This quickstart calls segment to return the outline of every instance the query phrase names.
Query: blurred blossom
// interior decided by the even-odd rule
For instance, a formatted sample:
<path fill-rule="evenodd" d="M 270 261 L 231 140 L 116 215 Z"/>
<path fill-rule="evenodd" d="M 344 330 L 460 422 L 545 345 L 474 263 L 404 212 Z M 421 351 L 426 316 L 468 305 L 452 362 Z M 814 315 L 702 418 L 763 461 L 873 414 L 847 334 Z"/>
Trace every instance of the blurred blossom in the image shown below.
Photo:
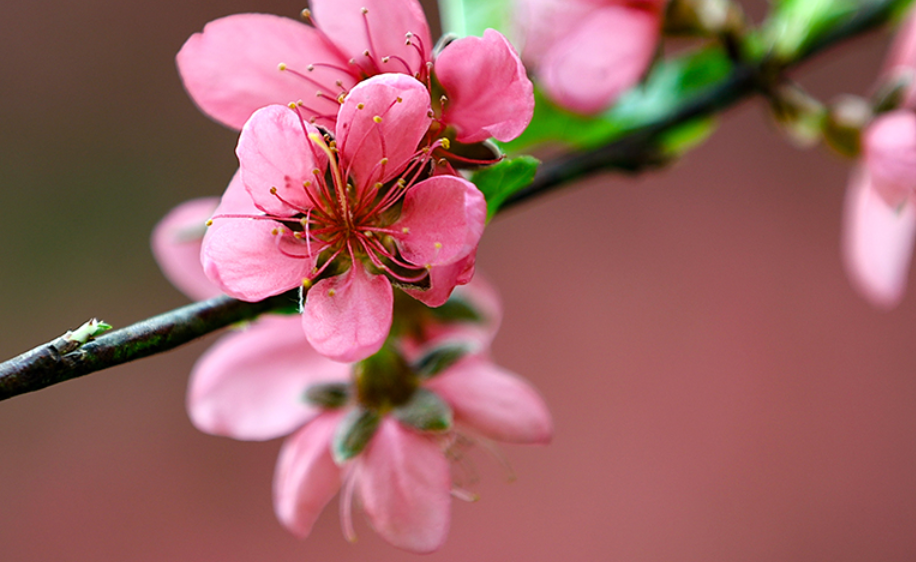
<path fill-rule="evenodd" d="M 612 105 L 621 93 L 638 83 L 649 67 L 655 55 L 660 37 L 665 0 L 517 0 L 517 22 L 523 41 L 522 58 L 530 65 L 547 95 L 560 106 L 581 113 L 595 113 Z"/>
<path fill-rule="evenodd" d="M 157 262 L 167 279 L 184 294 L 194 300 L 204 300 L 222 294 L 221 290 L 208 279 L 203 270 L 200 259 L 201 246 L 206 229 L 206 223 L 219 204 L 219 197 L 207 197 L 187 201 L 172 209 L 154 228 L 151 241 L 152 251 Z"/>
<path fill-rule="evenodd" d="M 188 410 L 194 424 L 204 432 L 247 440 L 264 440 L 290 434 L 281 451 L 274 480 L 274 507 L 281 522 L 298 536 L 307 537 L 324 506 L 340 491 L 345 535 L 354 539 L 350 507 L 357 500 L 374 529 L 392 545 L 415 552 L 430 552 L 442 546 L 449 528 L 451 495 L 469 500 L 473 495 L 453 481 L 452 462 L 460 462 L 463 448 L 473 442 L 493 440 L 514 443 L 548 443 L 553 430 L 549 413 L 538 393 L 521 379 L 491 363 L 486 350 L 495 324 L 492 291 L 476 282 L 464 288 L 442 309 L 411 310 L 409 329 L 402 329 L 377 355 L 356 364 L 337 363 L 319 355 L 305 341 L 294 317 L 265 317 L 248 329 L 223 336 L 199 361 L 193 371 L 188 394 Z M 482 331 L 465 331 L 468 323 L 490 326 Z"/>
<path fill-rule="evenodd" d="M 315 26 L 268 14 L 238 14 L 209 22 L 203 32 L 190 37 L 177 56 L 178 67 L 187 91 L 205 114 L 230 127 L 240 129 L 253 111 L 268 105 L 300 101 L 300 110 L 307 121 L 333 129 L 340 101 L 359 81 L 382 73 L 400 73 L 415 77 L 430 89 L 434 103 L 433 135 L 446 136 L 463 143 L 476 143 L 492 137 L 505 142 L 521 134 L 531 119 L 534 105 L 532 87 L 521 61 L 507 40 L 498 32 L 488 29 L 483 38 L 469 37 L 450 42 L 439 52 L 434 54 L 429 28 L 419 3 L 415 0 L 311 0 L 311 10 L 303 13 Z"/>
<path fill-rule="evenodd" d="M 418 150 L 430 124 L 430 102 L 426 88 L 412 77 L 388 73 L 367 79 L 353 88 L 340 107 L 334 140 L 306 122 L 294 103 L 293 109 L 276 105 L 258 110 L 245 125 L 238 144 L 241 181 L 230 184 L 204 240 L 202 257 L 207 275 L 229 295 L 252 302 L 298 287 L 309 288 L 303 307 L 303 325 L 307 338 L 320 354 L 342 361 L 362 360 L 380 349 L 392 326 L 393 283 L 431 307 L 443 304 L 455 286 L 470 281 L 476 251 L 486 218 L 486 204 L 480 190 L 463 178 L 447 174 L 429 176 L 433 149 L 448 142 L 440 139 Z"/>
<path fill-rule="evenodd" d="M 904 294 L 916 227 L 916 115 L 916 101 L 912 79 L 916 66 L 916 19 L 912 15 L 903 25 L 889 55 L 883 78 L 885 82 L 909 80 L 903 94 L 903 107 L 880 115 L 867 125 L 862 134 L 863 160 L 851 177 L 845 205 L 843 247 L 845 265 L 854 285 L 871 303 L 884 308 L 892 308 L 900 302 Z"/>

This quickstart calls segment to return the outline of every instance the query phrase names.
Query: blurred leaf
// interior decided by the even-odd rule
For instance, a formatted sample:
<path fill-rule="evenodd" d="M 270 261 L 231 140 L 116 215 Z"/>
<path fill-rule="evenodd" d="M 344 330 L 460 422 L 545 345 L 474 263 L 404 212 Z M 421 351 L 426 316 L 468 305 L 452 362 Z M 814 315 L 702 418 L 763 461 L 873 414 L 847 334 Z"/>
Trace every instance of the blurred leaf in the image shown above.
<path fill-rule="evenodd" d="M 780 61 L 792 60 L 826 30 L 854 14 L 858 8 L 867 3 L 850 0 L 778 0 L 762 29 L 762 53 L 771 52 Z"/>
<path fill-rule="evenodd" d="M 420 431 L 428 431 L 439 432 L 448 430 L 452 427 L 453 413 L 449 405 L 434 393 L 423 388 L 418 388 L 408 402 L 394 409 L 393 414 L 399 421 Z"/>
<path fill-rule="evenodd" d="M 505 33 L 509 27 L 513 10 L 512 0 L 439 0 L 439 9 L 442 16 L 444 33 L 454 33 L 460 37 L 469 36 L 482 36 L 485 29 L 490 28 L 496 29 Z"/>
<path fill-rule="evenodd" d="M 506 151 L 515 152 L 532 145 L 558 142 L 572 148 L 583 150 L 603 145 L 627 133 L 645 126 L 671 113 L 686 99 L 725 78 L 733 67 L 725 52 L 716 47 L 696 51 L 657 63 L 643 83 L 623 95 L 617 104 L 604 113 L 589 117 L 567 111 L 553 104 L 536 88 L 536 104 L 534 116 L 528 128 L 518 139 L 501 145 Z"/>
<path fill-rule="evenodd" d="M 540 161 L 531 156 L 524 155 L 513 159 L 505 159 L 494 165 L 480 170 L 474 173 L 471 180 L 482 192 L 486 198 L 488 210 L 487 217 L 488 222 L 497 211 L 501 205 L 509 196 L 531 184 Z"/>
<path fill-rule="evenodd" d="M 452 366 L 466 356 L 471 350 L 468 346 L 456 343 L 448 343 L 439 346 L 428 352 L 416 362 L 414 369 L 418 376 L 423 379 L 430 378 L 441 373 Z"/>
<path fill-rule="evenodd" d="M 712 117 L 704 117 L 688 121 L 665 132 L 658 138 L 659 145 L 665 155 L 671 157 L 678 157 L 701 144 L 715 131 L 717 120 Z"/>
<path fill-rule="evenodd" d="M 357 408 L 348 413 L 339 424 L 332 439 L 331 448 L 332 455 L 335 461 L 340 464 L 354 457 L 364 450 L 374 435 L 382 419 L 380 414 L 376 411 Z"/>

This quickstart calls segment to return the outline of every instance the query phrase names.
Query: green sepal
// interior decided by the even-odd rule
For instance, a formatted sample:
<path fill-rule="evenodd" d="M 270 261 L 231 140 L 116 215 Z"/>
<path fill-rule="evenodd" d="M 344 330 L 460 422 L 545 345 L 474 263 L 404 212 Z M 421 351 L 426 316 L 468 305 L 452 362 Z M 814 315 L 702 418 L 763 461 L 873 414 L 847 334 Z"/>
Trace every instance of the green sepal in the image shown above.
<path fill-rule="evenodd" d="M 514 193 L 530 185 L 533 180 L 540 161 L 532 156 L 524 155 L 516 158 L 503 160 L 494 165 L 477 171 L 472 175 L 471 180 L 483 193 L 487 202 L 487 220 L 490 221 L 504 201 Z"/>
<path fill-rule="evenodd" d="M 338 408 L 346 404 L 350 397 L 351 392 L 350 385 L 346 383 L 320 383 L 309 386 L 304 393 L 304 397 L 305 401 L 311 404 L 326 408 Z"/>
<path fill-rule="evenodd" d="M 449 430 L 452 426 L 453 414 L 449 405 L 433 392 L 419 387 L 409 401 L 393 410 L 394 417 L 402 423 L 420 431 L 431 432 L 440 432 Z"/>
<path fill-rule="evenodd" d="M 414 364 L 414 372 L 422 379 L 427 379 L 436 376 L 456 363 L 468 354 L 471 350 L 467 345 L 452 343 L 446 343 L 431 350 Z"/>
<path fill-rule="evenodd" d="M 430 314 L 438 321 L 444 323 L 454 323 L 463 322 L 482 323 L 484 319 L 473 306 L 465 300 L 453 294 L 441 307 L 429 308 Z"/>
<path fill-rule="evenodd" d="M 356 408 L 347 414 L 338 426 L 333 437 L 331 447 L 332 456 L 337 464 L 341 464 L 354 457 L 363 451 L 374 435 L 381 421 L 381 415 L 375 410 Z"/>

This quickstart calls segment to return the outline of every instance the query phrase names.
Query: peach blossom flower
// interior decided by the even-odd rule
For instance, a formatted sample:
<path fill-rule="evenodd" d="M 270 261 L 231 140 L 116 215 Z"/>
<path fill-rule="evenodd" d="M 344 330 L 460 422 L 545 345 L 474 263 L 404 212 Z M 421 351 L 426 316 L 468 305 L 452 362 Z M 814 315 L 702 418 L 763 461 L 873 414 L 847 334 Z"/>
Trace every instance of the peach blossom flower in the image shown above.
<path fill-rule="evenodd" d="M 229 295 L 252 302 L 300 286 L 310 288 L 303 306 L 303 325 L 309 341 L 320 353 L 339 361 L 355 361 L 376 353 L 388 335 L 392 319 L 392 283 L 407 287 L 409 293 L 430 306 L 442 305 L 455 285 L 470 281 L 477 245 L 485 224 L 486 204 L 477 187 L 460 177 L 439 174 L 419 181 L 430 161 L 430 149 L 415 150 L 428 131 L 430 106 L 427 91 L 417 80 L 397 73 L 370 77 L 353 88 L 341 106 L 334 140 L 327 138 L 295 109 L 272 105 L 255 112 L 242 131 L 238 147 L 241 182 L 230 184 L 204 240 L 202 258 L 207 275 Z"/>
<path fill-rule="evenodd" d="M 332 129 L 336 120 L 338 99 L 365 78 L 384 73 L 401 73 L 415 77 L 434 91 L 437 135 L 451 130 L 460 143 L 476 143 L 491 137 L 507 142 L 520 134 L 531 120 L 534 104 L 532 87 L 519 58 L 505 37 L 489 29 L 482 38 L 468 37 L 451 42 L 435 55 L 429 29 L 419 2 L 415 0 L 312 0 L 308 19 L 314 19 L 315 26 L 268 14 L 238 14 L 210 22 L 203 31 L 189 38 L 176 58 L 186 89 L 204 113 L 227 126 L 239 129 L 257 108 L 302 100 L 301 111 L 306 119 Z"/>
<path fill-rule="evenodd" d="M 906 89 L 902 108 L 880 115 L 867 125 L 862 136 L 863 160 L 851 176 L 847 192 L 844 215 L 843 250 L 845 266 L 855 287 L 872 303 L 883 308 L 893 308 L 903 298 L 916 232 L 916 96 L 916 87 L 911 83 Z M 911 16 L 902 28 L 890 53 L 884 74 L 887 79 L 912 79 L 916 69 L 916 17 Z"/>
<path fill-rule="evenodd" d="M 635 85 L 646 72 L 655 55 L 660 36 L 665 0 L 516 0 L 518 12 L 517 20 L 523 40 L 522 59 L 530 65 L 547 95 L 560 106 L 581 113 L 594 113 L 611 106 L 621 93 Z"/>
<path fill-rule="evenodd" d="M 247 440 L 264 440 L 290 434 L 282 448 L 274 478 L 274 505 L 279 520 L 296 535 L 307 537 L 322 509 L 340 490 L 345 534 L 352 539 L 351 506 L 357 499 L 373 528 L 392 545 L 415 552 L 431 552 L 443 544 L 449 527 L 451 495 L 466 496 L 463 490 L 454 488 L 448 454 L 460 435 L 486 440 L 532 444 L 549 442 L 552 432 L 551 417 L 538 393 L 521 379 L 489 362 L 481 340 L 465 340 L 461 330 L 447 336 L 440 325 L 437 338 L 408 345 L 403 359 L 400 351 L 382 351 L 395 359 L 389 369 L 372 368 L 372 362 L 353 365 L 331 361 L 314 352 L 304 340 L 292 317 L 265 317 L 247 330 L 226 335 L 207 352 L 194 368 L 188 394 L 188 410 L 195 425 L 204 432 Z M 469 353 L 435 372 L 422 373 L 424 353 L 446 342 L 466 344 Z M 375 420 L 364 432 L 354 432 L 353 419 Z M 443 423 L 433 426 L 422 422 L 432 412 Z M 473 286 L 468 292 L 472 301 L 477 298 Z"/>

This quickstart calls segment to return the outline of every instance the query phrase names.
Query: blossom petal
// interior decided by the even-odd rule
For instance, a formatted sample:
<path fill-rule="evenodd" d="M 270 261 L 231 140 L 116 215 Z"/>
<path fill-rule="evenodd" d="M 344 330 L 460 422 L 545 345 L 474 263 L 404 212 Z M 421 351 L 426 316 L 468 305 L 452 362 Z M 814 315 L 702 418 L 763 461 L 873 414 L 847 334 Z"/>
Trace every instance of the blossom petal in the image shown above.
<path fill-rule="evenodd" d="M 436 77 L 445 89 L 448 98 L 443 117 L 448 124 L 455 126 L 459 142 L 470 143 L 479 142 L 493 137 L 500 141 L 509 141 L 520 135 L 528 125 L 533 115 L 534 107 L 533 87 L 517 54 L 504 36 L 495 30 L 486 29 L 483 38 L 466 37 L 449 44 L 435 60 Z"/>
<path fill-rule="evenodd" d="M 290 531 L 303 538 L 308 536 L 318 516 L 327 503 L 334 497 L 341 485 L 340 469 L 334 462 L 330 453 L 330 439 L 340 419 L 340 412 L 324 412 L 286 441 L 281 450 L 274 477 L 274 506 L 277 517 Z"/>
<path fill-rule="evenodd" d="M 566 37 L 583 21 L 587 20 L 590 14 L 596 7 L 594 0 L 516 0 L 513 19 L 518 27 L 522 45 L 521 51 L 522 57 L 530 66 L 537 67 L 554 44 Z"/>
<path fill-rule="evenodd" d="M 461 423 L 494 440 L 522 444 L 545 444 L 550 441 L 553 431 L 550 413 L 544 401 L 533 387 L 516 375 L 499 367 L 481 356 L 467 358 L 425 383 L 426 387 L 439 395 L 452 407 L 456 423 Z"/>
<path fill-rule="evenodd" d="M 441 175 L 424 180 L 408 190 L 405 196 L 400 218 L 392 227 L 396 232 L 393 236 L 397 241 L 403 257 L 412 263 L 423 266 L 444 265 L 452 263 L 466 256 L 477 247 L 485 226 L 487 209 L 484 197 L 474 184 L 460 177 Z"/>
<path fill-rule="evenodd" d="M 219 199 L 215 197 L 205 197 L 184 202 L 170 211 L 155 227 L 151 239 L 152 250 L 156 260 L 168 280 L 183 293 L 194 300 L 203 300 L 220 295 L 221 291 L 205 275 L 200 259 L 200 253 L 206 222 L 212 215 L 219 203 Z"/>
<path fill-rule="evenodd" d="M 359 188 L 363 189 L 377 182 L 386 182 L 399 174 L 416 151 L 419 143 L 426 133 L 431 123 L 429 94 L 425 86 L 412 77 L 398 74 L 388 74 L 374 77 L 364 81 L 352 89 L 339 111 L 336 134 L 343 168 L 352 176 L 356 177 Z"/>
<path fill-rule="evenodd" d="M 545 56 L 539 68 L 539 76 L 546 92 L 559 104 L 571 110 L 583 113 L 594 113 L 611 105 L 623 91 L 635 85 L 646 71 L 654 56 L 659 36 L 660 23 L 657 15 L 649 11 L 618 6 L 610 6 L 596 10 L 566 37 L 555 44 Z"/>
<path fill-rule="evenodd" d="M 871 184 L 878 194 L 882 196 L 888 205 L 899 206 L 916 192 L 916 113 L 910 110 L 897 110 L 879 116 L 867 126 L 863 135 L 863 153 Z"/>
<path fill-rule="evenodd" d="M 341 50 L 348 59 L 353 59 L 367 75 L 386 73 L 404 73 L 414 76 L 429 59 L 432 46 L 429 28 L 422 8 L 417 0 L 401 0 L 394 2 L 387 0 L 311 0 L 310 4 L 316 24 Z M 406 33 L 413 34 L 412 45 L 405 45 Z M 372 60 L 364 55 L 368 51 Z M 391 57 L 385 62 L 384 57 Z"/>
<path fill-rule="evenodd" d="M 204 271 L 209 279 L 229 295 L 246 301 L 257 301 L 298 286 L 316 264 L 317 248 L 313 257 L 294 258 L 289 256 L 303 254 L 306 250 L 288 234 L 272 234 L 280 225 L 275 221 L 250 218 L 233 218 L 220 215 L 251 214 L 255 216 L 258 212 L 236 174 L 225 193 L 203 240 L 201 251 L 201 259 Z"/>
<path fill-rule="evenodd" d="M 476 258 L 476 249 L 468 255 L 450 264 L 431 267 L 429 271 L 430 286 L 427 290 L 407 289 L 401 289 L 409 295 L 430 307 L 439 307 L 447 301 L 455 287 L 470 281 L 474 273 Z"/>
<path fill-rule="evenodd" d="M 843 223 L 843 252 L 845 266 L 853 284 L 873 305 L 890 309 L 900 303 L 905 290 L 916 230 L 916 210 L 910 201 L 896 208 L 889 205 L 872 187 L 864 170 L 857 170 L 853 174 L 847 190 Z"/>
<path fill-rule="evenodd" d="M 296 111 L 284 106 L 272 105 L 256 111 L 245 125 L 241 133 L 236 151 L 239 159 L 242 180 L 255 205 L 266 213 L 278 216 L 290 216 L 304 212 L 313 207 L 304 185 L 313 185 L 316 180 L 314 170 L 320 170 L 322 179 L 329 163 L 326 154 L 314 146 L 308 134 L 320 134 L 314 126 L 304 123 Z"/>
<path fill-rule="evenodd" d="M 178 68 L 186 89 L 203 112 L 223 124 L 239 130 L 255 110 L 271 104 L 285 104 L 302 99 L 307 101 L 306 117 L 336 114 L 337 105 L 336 98 L 342 89 L 335 84 L 339 79 L 345 89 L 358 82 L 348 69 L 347 60 L 313 28 L 294 20 L 273 15 L 252 13 L 228 16 L 208 23 L 202 32 L 191 35 L 176 57 Z M 291 71 L 283 72 L 277 67 L 284 62 Z M 325 97 L 315 96 L 319 91 L 329 95 Z M 308 70 L 311 64 L 316 64 L 313 71 Z"/>
<path fill-rule="evenodd" d="M 383 538 L 395 546 L 418 553 L 433 552 L 445 542 L 450 520 L 450 499 L 451 479 L 447 460 L 434 441 L 403 427 L 389 417 L 385 417 L 368 447 L 358 459 L 355 473 L 357 492 L 372 526 Z"/>
<path fill-rule="evenodd" d="M 349 379 L 350 367 L 321 357 L 307 344 L 297 316 L 264 316 L 244 330 L 234 331 L 220 338 L 196 363 L 191 375 L 187 403 L 189 414 L 195 426 L 203 432 L 246 440 L 272 439 L 289 433 L 317 414 L 318 410 L 304 400 L 306 388 L 315 383 L 345 381 Z"/>
<path fill-rule="evenodd" d="M 351 362 L 362 360 L 378 351 L 388 335 L 392 322 L 393 292 L 390 282 L 384 276 L 369 274 L 363 265 L 357 262 L 346 273 L 319 281 L 308 292 L 302 315 L 302 321 L 308 340 L 319 353 L 332 359 Z"/>

